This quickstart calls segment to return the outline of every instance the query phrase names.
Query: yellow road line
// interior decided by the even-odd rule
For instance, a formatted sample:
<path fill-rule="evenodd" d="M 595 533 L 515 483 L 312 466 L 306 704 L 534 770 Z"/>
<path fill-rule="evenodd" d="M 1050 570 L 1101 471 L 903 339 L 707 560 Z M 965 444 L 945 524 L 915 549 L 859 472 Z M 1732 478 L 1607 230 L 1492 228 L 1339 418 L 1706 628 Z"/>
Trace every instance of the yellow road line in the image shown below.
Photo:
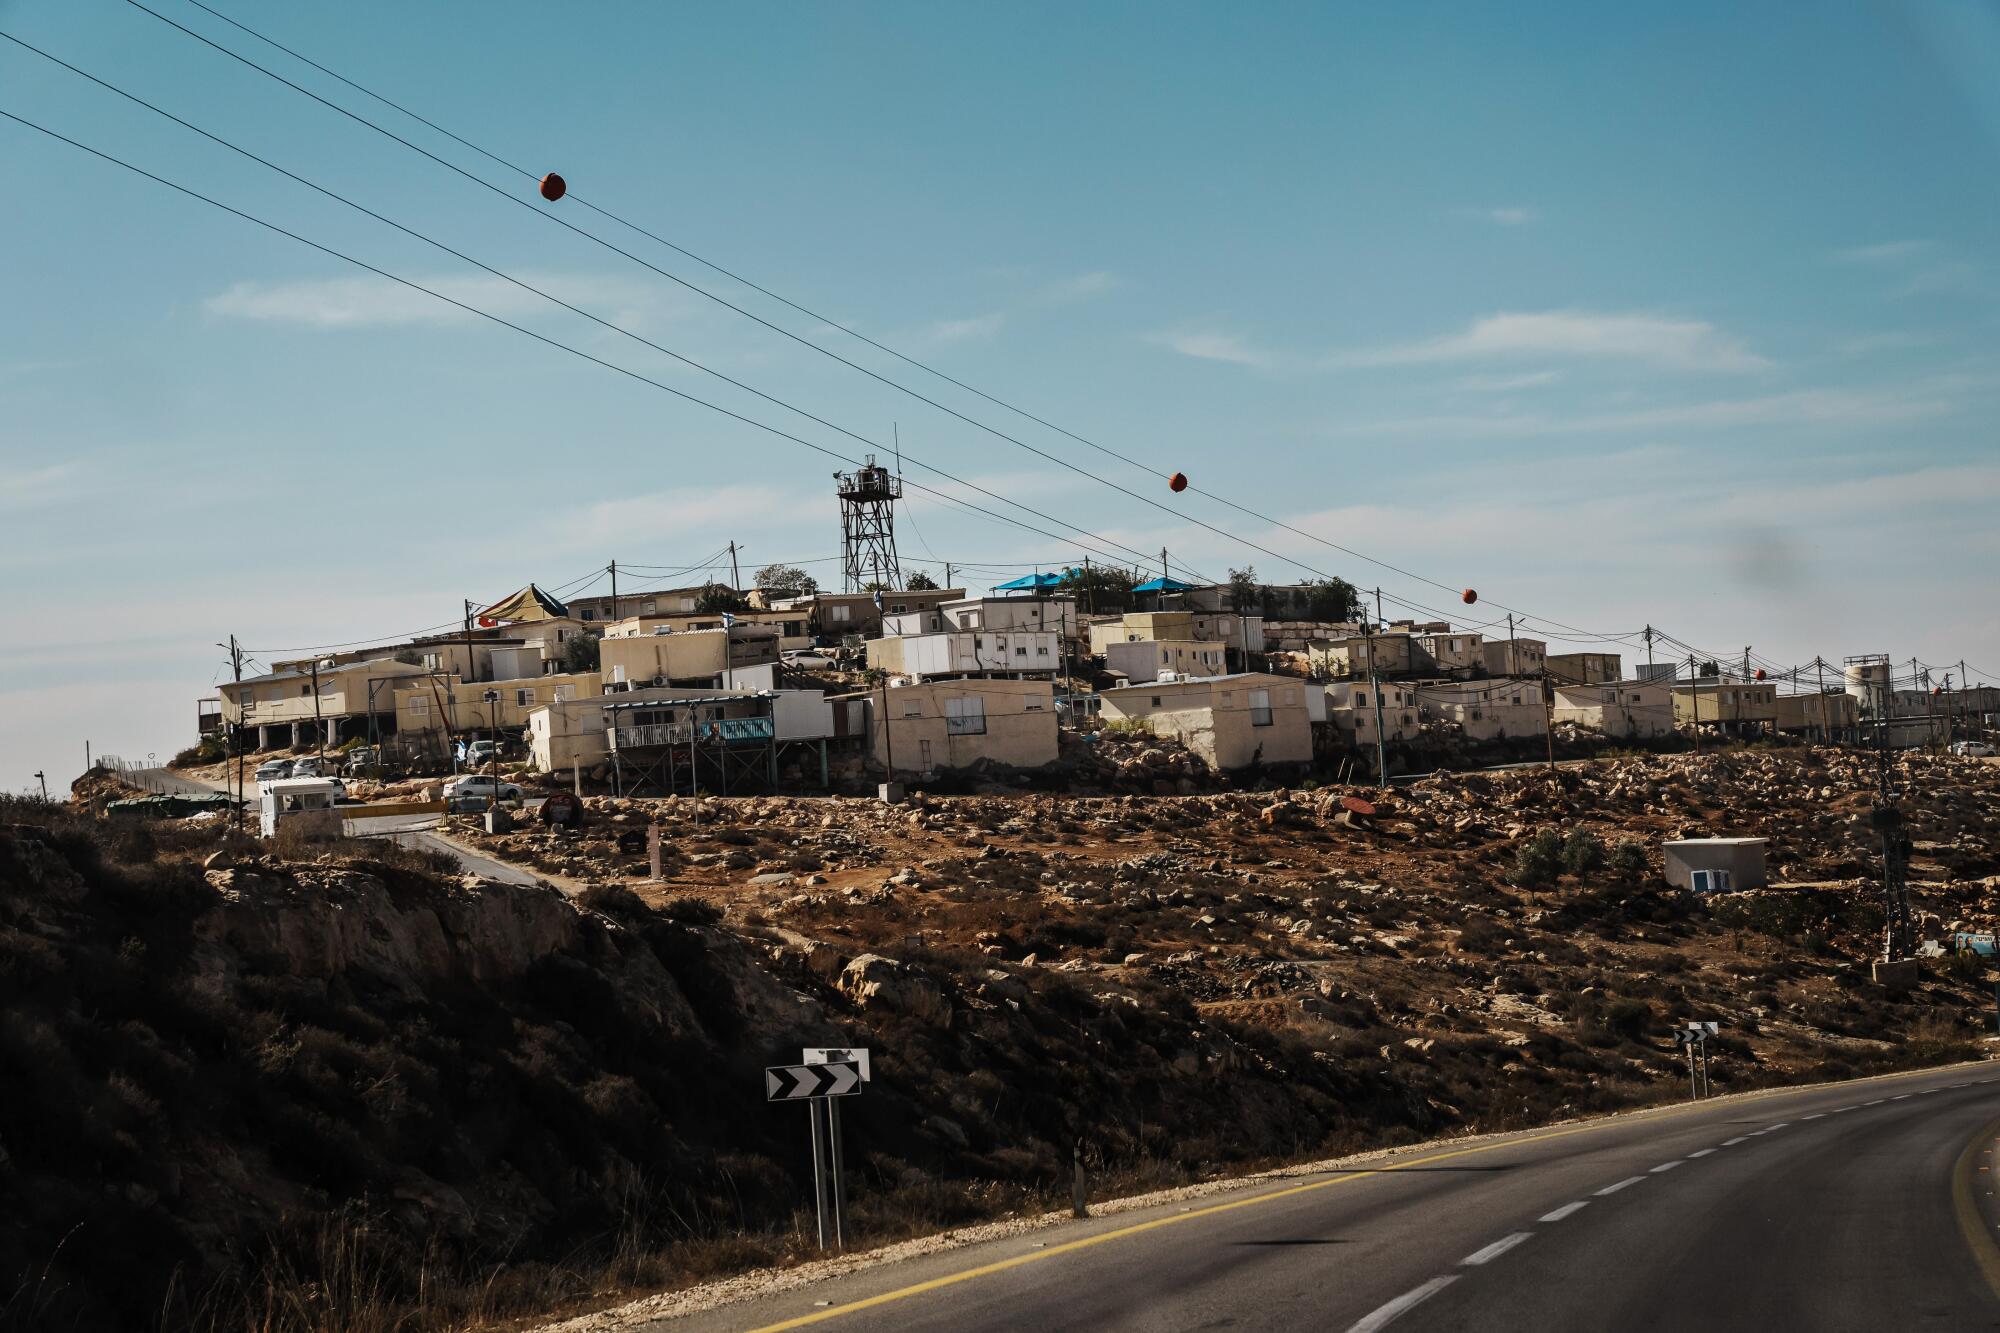
<path fill-rule="evenodd" d="M 1678 1107 L 1612 1116 L 1577 1126 L 1526 1137 L 1512 1137 L 1361 1170 L 1154 1219 L 952 1273 L 879 1294 L 752 1329 L 748 1333 L 776 1333 L 817 1324 L 1153 1230 L 1333 1187 L 1353 1180 L 1505 1148 L 1523 1146 L 1630 1124 L 1634 1118 L 1667 1118 L 1713 1107 L 1708 1103 L 1685 1103 Z M 1827 1090 L 1842 1084 L 1816 1084 L 1801 1088 L 1757 1090 L 1748 1097 Z M 1870 1076 L 1855 1083 L 1940 1073 L 1940 1067 Z M 1985 1238 L 1975 1215 L 1972 1234 Z M 1988 1275 L 2000 1293 L 2000 1276 Z M 2000 1256 L 1995 1256 L 1995 1268 L 2000 1271 Z"/>
<path fill-rule="evenodd" d="M 1952 1171 L 1952 1196 L 1956 1218 L 1974 1259 L 1996 1297 L 2000 1297 L 2000 1250 L 1993 1236 L 1989 1235 L 1973 1194 L 1973 1173 L 1970 1169 L 1974 1154 L 1983 1143 L 1991 1143 L 2000 1128 L 2000 1118 L 1986 1124 L 1968 1143 L 1954 1164 Z"/>

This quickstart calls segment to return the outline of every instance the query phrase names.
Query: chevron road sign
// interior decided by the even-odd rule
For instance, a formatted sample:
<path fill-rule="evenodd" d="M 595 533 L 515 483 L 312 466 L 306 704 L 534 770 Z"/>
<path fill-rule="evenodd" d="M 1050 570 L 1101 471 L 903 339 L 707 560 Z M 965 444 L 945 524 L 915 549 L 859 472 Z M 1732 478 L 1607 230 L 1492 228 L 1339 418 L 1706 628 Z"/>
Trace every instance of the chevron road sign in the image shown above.
<path fill-rule="evenodd" d="M 862 1090 L 860 1066 L 854 1063 L 830 1063 L 822 1064 L 766 1067 L 767 1102 L 792 1101 L 858 1095 Z"/>

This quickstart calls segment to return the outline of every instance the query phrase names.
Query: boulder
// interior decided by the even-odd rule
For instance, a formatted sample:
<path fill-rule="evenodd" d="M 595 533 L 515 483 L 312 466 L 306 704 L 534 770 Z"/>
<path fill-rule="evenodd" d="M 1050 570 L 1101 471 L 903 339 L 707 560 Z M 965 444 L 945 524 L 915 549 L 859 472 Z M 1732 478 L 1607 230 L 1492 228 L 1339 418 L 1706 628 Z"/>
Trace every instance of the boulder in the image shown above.
<path fill-rule="evenodd" d="M 849 962 L 840 975 L 839 988 L 861 1009 L 880 1008 L 948 1027 L 952 1012 L 951 1000 L 937 981 L 919 970 L 880 955 L 864 954 Z"/>

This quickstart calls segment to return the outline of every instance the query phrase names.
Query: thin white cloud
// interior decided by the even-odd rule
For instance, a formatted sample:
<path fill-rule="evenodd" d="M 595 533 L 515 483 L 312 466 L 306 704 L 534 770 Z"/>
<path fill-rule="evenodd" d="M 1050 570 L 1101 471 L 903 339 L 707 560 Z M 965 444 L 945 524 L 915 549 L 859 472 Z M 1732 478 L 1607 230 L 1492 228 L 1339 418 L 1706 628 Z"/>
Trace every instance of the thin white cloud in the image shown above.
<path fill-rule="evenodd" d="M 1268 367 L 1274 360 L 1270 354 L 1254 347 L 1238 335 L 1214 331 L 1190 331 L 1150 335 L 1146 340 L 1192 358 L 1255 367 Z"/>
<path fill-rule="evenodd" d="M 1963 261 L 1953 261 L 1924 267 L 1914 272 L 1890 290 L 1889 296 L 1899 298 L 1961 293 L 1972 290 L 1978 284 L 1979 270 L 1973 265 Z"/>
<path fill-rule="evenodd" d="M 1528 224 L 1538 220 L 1539 214 L 1536 209 L 1520 206 L 1507 206 L 1484 210 L 1483 215 L 1487 220 L 1502 226 L 1519 226 Z"/>
<path fill-rule="evenodd" d="M 275 282 L 239 282 L 202 302 L 204 310 L 215 317 L 329 329 L 451 325 L 472 321 L 479 317 L 432 296 L 384 278 L 360 276 Z M 639 295 L 631 282 L 601 275 L 523 274 L 522 280 L 625 328 L 662 308 L 659 300 Z M 556 309 L 548 300 L 493 275 L 456 273 L 415 277 L 411 280 L 452 299 L 510 319 Z"/>
<path fill-rule="evenodd" d="M 931 325 L 928 332 L 931 339 L 941 342 L 959 342 L 991 337 L 999 332 L 1006 323 L 1006 313 L 998 311 L 963 319 L 939 321 Z"/>
<path fill-rule="evenodd" d="M 1035 294 L 1035 301 L 1040 304 L 1057 305 L 1092 299 L 1110 292 L 1120 285 L 1120 279 L 1108 271 L 1097 270 L 1078 274 L 1045 284 Z"/>
<path fill-rule="evenodd" d="M 82 473 L 74 461 L 37 467 L 13 469 L 0 469 L 0 512 L 21 511 L 39 508 L 81 494 Z"/>
<path fill-rule="evenodd" d="M 1338 355 L 1333 364 L 1364 366 L 1408 365 L 1531 356 L 1548 356 L 1635 361 L 1669 369 L 1732 373 L 1763 370 L 1772 363 L 1749 350 L 1742 340 L 1706 322 L 1642 314 L 1608 314 L 1583 311 L 1505 312 L 1476 320 L 1464 331 L 1418 342 Z"/>
<path fill-rule="evenodd" d="M 1829 256 L 1836 264 L 1887 265 L 1903 263 L 1927 251 L 1933 243 L 1924 239 L 1905 239 L 1887 242 L 1837 249 Z"/>
<path fill-rule="evenodd" d="M 1957 403 L 1945 396 L 1818 389 L 1744 398 L 1716 400 L 1566 416 L 1550 413 L 1461 414 L 1384 419 L 1336 425 L 1335 433 L 1347 435 L 1420 435 L 1434 437 L 1527 436 L 1676 428 L 1704 428 L 1818 426 L 1830 429 L 1890 425 L 1938 417 L 1956 411 Z"/>
<path fill-rule="evenodd" d="M 1562 373 L 1553 369 L 1515 375 L 1476 375 L 1463 378 L 1454 385 L 1457 390 L 1466 392 L 1503 393 L 1550 386 L 1562 380 Z"/>

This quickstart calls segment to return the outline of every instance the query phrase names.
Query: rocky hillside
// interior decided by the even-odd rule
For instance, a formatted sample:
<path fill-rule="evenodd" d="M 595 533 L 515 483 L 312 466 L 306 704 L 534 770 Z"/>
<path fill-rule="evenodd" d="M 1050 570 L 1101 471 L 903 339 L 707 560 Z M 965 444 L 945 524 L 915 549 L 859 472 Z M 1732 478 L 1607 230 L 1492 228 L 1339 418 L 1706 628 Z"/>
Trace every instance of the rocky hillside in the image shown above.
<path fill-rule="evenodd" d="M 1866 979 L 1877 928 L 1862 759 L 1816 752 L 1661 760 L 1420 782 L 1361 819 L 1328 790 L 1155 797 L 940 797 L 897 809 L 857 800 L 595 801 L 585 830 L 484 838 L 490 850 L 558 873 L 577 895 L 464 881 L 426 859 L 365 843 L 309 862 L 279 862 L 201 822 L 129 827 L 34 803 L 0 809 L 0 1081 L 0 1327 L 441 1328 L 785 1258 L 802 1244 L 803 1113 L 764 1104 L 760 1069 L 818 1043 L 871 1046 L 877 1079 L 846 1116 L 855 1234 L 872 1242 L 1060 1198 L 1078 1141 L 1105 1189 L 1173 1181 L 1288 1158 L 1676 1097 L 1681 1068 L 1666 1028 L 1685 1016 L 1722 1021 L 1717 1087 L 1855 1072 L 1970 1054 L 1987 1011 L 1983 967 L 1942 959 L 1914 992 L 1887 995 Z M 1913 762 L 1903 769 L 1928 927 L 1993 922 L 1997 769 Z M 1771 833 L 1778 873 L 1809 886 L 1694 901 L 1656 883 L 1658 837 L 1726 822 L 1731 831 Z M 665 882 L 643 879 L 646 823 L 669 837 Z"/>

